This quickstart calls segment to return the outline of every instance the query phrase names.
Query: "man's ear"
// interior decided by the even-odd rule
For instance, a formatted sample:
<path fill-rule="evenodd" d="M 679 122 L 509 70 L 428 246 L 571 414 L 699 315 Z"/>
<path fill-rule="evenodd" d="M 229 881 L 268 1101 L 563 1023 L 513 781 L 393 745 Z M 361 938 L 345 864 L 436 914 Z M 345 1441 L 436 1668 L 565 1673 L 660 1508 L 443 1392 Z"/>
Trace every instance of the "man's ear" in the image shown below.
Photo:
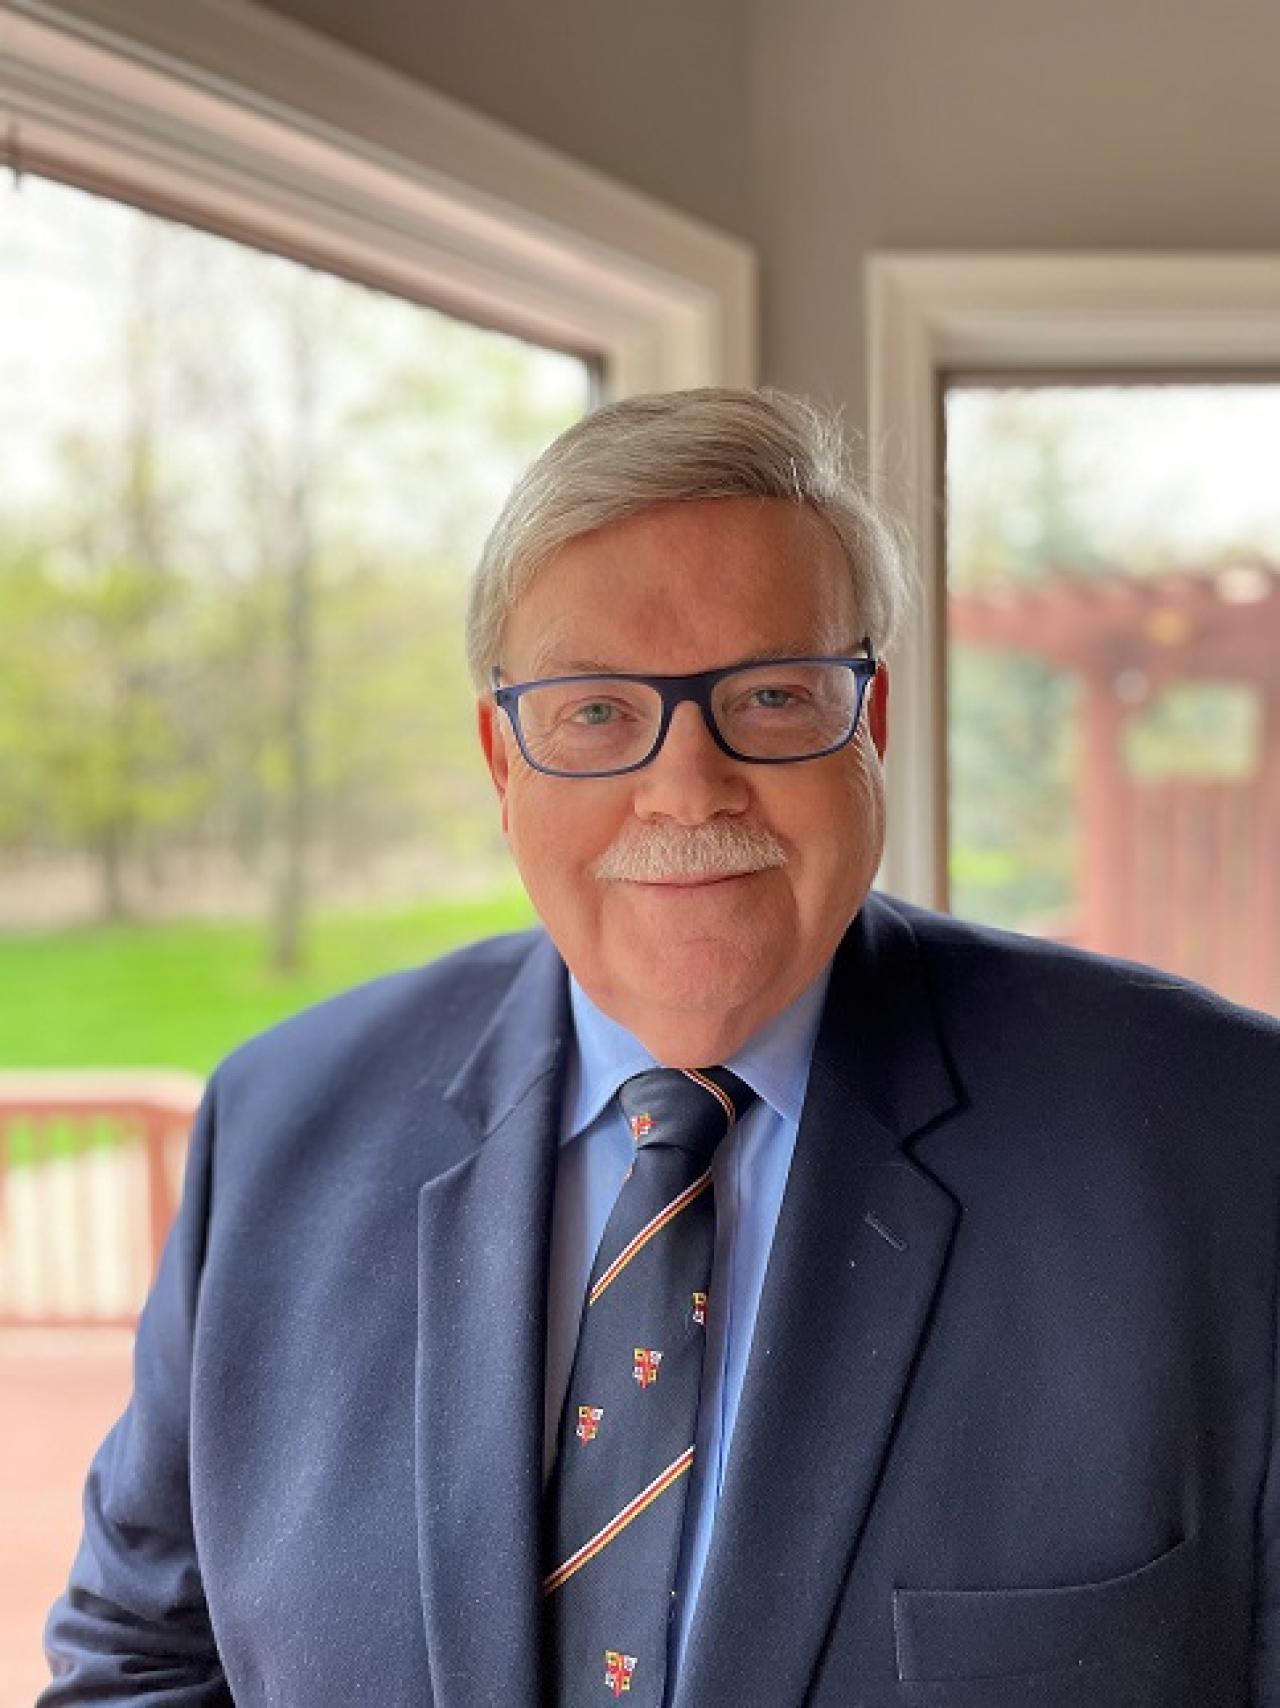
<path fill-rule="evenodd" d="M 501 805 L 503 831 L 507 830 L 507 794 L 509 771 L 509 759 L 504 730 L 500 726 L 500 711 L 491 698 L 485 695 L 477 701 L 477 725 L 480 743 Z"/>
<path fill-rule="evenodd" d="M 881 662 L 869 690 L 868 720 L 871 737 L 881 760 L 885 758 L 888 736 L 889 674 L 887 665 Z"/>

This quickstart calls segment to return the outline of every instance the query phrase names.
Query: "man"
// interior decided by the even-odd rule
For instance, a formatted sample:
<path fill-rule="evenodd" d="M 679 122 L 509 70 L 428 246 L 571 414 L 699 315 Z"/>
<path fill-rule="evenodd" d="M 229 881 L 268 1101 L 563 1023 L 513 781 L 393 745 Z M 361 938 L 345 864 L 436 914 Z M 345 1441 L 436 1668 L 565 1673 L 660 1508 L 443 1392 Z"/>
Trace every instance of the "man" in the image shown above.
<path fill-rule="evenodd" d="M 480 732 L 511 848 L 546 930 L 488 943 L 326 1003 L 242 1047 L 214 1075 L 193 1134 L 183 1206 L 138 1333 L 135 1398 L 90 1471 L 84 1543 L 45 1639 L 55 1679 L 42 1701 L 278 1706 L 659 1703 L 685 1708 L 1009 1708 L 1280 1707 L 1280 1476 L 1274 1457 L 1280 1028 L 1184 984 L 1139 969 L 955 923 L 868 893 L 881 851 L 888 678 L 880 660 L 903 595 L 893 539 L 842 471 L 833 434 L 810 409 L 780 395 L 710 390 L 617 403 L 568 431 L 520 484 L 489 539 L 469 615 Z"/>

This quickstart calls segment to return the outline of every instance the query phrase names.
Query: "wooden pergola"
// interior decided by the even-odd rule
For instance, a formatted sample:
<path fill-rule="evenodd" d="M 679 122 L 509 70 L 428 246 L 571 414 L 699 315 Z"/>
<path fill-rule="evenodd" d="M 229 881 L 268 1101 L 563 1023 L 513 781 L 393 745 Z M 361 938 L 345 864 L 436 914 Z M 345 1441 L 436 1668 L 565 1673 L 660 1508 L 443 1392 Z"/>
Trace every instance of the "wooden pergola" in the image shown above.
<path fill-rule="evenodd" d="M 1071 937 L 1090 947 L 1147 961 L 1196 977 L 1255 1007 L 1280 1008 L 1280 566 L 1259 559 L 1234 565 L 1138 576 L 1118 568 L 1084 574 L 1054 569 L 1038 584 L 950 596 L 951 641 L 1030 655 L 1081 684 L 1079 802 L 1081 829 L 1080 916 Z M 1246 684 L 1257 697 L 1260 721 L 1257 769 L 1247 780 L 1170 777 L 1157 782 L 1135 780 L 1124 763 L 1123 736 L 1127 720 L 1171 684 L 1189 681 Z"/>

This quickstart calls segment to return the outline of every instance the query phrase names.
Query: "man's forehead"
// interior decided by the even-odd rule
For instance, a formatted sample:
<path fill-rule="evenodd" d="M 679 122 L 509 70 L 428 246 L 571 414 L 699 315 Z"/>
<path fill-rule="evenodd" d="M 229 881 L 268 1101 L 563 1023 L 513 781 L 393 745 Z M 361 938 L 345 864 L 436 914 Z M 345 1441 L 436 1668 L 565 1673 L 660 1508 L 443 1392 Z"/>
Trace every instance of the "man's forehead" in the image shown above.
<path fill-rule="evenodd" d="M 808 510 L 779 501 L 724 500 L 647 512 L 571 540 L 540 565 L 506 615 L 501 663 L 508 679 L 619 672 L 683 674 L 757 660 L 852 650 L 860 640 L 848 567 L 834 532 Z"/>
<path fill-rule="evenodd" d="M 584 650 L 567 636 L 548 637 L 534 645 L 528 667 L 530 676 L 539 678 L 563 675 L 623 674 L 627 673 L 660 674 L 668 673 L 659 657 L 660 646 L 651 647 L 644 661 L 606 648 Z M 705 668 L 712 669 L 843 651 L 858 644 L 854 637 L 826 633 L 817 637 L 796 638 L 732 652 L 708 662 Z"/>

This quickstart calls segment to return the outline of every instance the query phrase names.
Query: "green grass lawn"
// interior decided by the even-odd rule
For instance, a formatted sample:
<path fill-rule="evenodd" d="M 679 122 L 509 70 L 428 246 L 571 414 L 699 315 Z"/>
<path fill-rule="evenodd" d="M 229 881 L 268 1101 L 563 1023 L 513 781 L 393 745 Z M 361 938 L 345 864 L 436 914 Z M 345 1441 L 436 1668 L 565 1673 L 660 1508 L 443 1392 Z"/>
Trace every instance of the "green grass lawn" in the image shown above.
<path fill-rule="evenodd" d="M 317 917 L 310 931 L 308 971 L 283 979 L 266 968 L 265 931 L 258 925 L 191 922 L 75 929 L 44 934 L 0 933 L 0 1068 L 103 1067 L 172 1067 L 206 1075 L 227 1050 L 251 1034 L 324 997 L 386 971 L 426 961 L 463 942 L 532 924 L 533 912 L 522 892 L 505 892 L 494 897 L 412 907 L 392 912 L 342 912 Z"/>

